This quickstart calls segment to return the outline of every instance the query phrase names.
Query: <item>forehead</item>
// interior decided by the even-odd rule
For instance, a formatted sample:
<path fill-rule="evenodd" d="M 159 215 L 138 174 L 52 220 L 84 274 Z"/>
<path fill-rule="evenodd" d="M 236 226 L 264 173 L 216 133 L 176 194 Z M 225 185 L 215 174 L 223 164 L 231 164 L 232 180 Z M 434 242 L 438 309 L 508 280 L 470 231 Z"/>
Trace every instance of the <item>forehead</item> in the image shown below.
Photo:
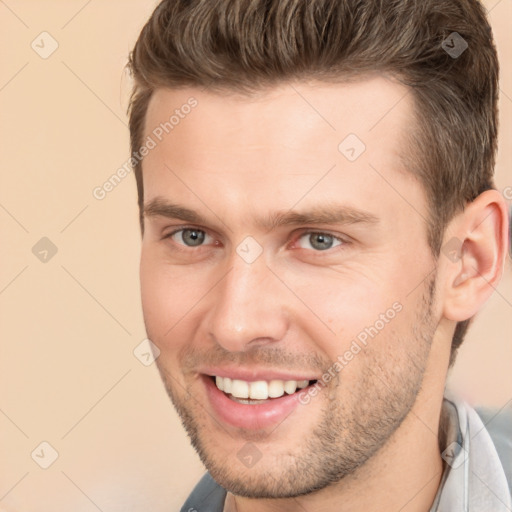
<path fill-rule="evenodd" d="M 393 129 L 395 137 L 412 126 L 413 115 L 413 101 L 409 88 L 385 76 L 374 76 L 369 78 L 337 83 L 328 83 L 315 81 L 289 82 L 245 96 L 235 92 L 213 92 L 200 88 L 157 89 L 150 100 L 146 116 L 145 131 L 147 136 L 162 123 L 168 122 L 173 113 L 179 114 L 179 118 L 171 121 L 175 141 L 193 134 L 196 144 L 205 147 L 228 144 L 232 141 L 261 142 L 271 146 L 285 143 L 296 148 L 301 147 L 302 136 L 316 138 L 327 143 L 351 132 L 370 143 Z M 191 110 L 187 106 L 192 97 L 198 105 Z"/>
<path fill-rule="evenodd" d="M 406 179 L 407 185 L 399 194 L 415 194 L 412 174 L 404 170 L 401 154 L 407 151 L 406 136 L 414 127 L 414 107 L 412 95 L 408 88 L 383 75 L 346 83 L 292 82 L 249 96 L 231 93 L 217 93 L 196 88 L 160 89 L 155 92 L 149 104 L 145 122 L 145 137 L 153 139 L 157 144 L 144 159 L 143 170 L 145 202 L 165 195 L 186 197 L 196 206 L 201 206 L 200 194 L 209 194 L 208 201 L 218 201 L 219 195 L 228 203 L 241 207 L 249 192 L 252 198 L 261 198 L 261 207 L 269 207 L 269 189 L 273 191 L 273 201 L 281 201 L 280 208 L 291 208 L 303 194 L 306 202 L 324 197 L 332 202 L 334 186 L 347 199 L 352 197 L 364 202 L 379 200 L 384 184 Z M 397 192 L 386 190 L 390 202 Z M 211 189 L 216 189 L 217 196 L 211 197 Z M 366 188 L 366 195 L 361 195 L 361 188 Z"/>

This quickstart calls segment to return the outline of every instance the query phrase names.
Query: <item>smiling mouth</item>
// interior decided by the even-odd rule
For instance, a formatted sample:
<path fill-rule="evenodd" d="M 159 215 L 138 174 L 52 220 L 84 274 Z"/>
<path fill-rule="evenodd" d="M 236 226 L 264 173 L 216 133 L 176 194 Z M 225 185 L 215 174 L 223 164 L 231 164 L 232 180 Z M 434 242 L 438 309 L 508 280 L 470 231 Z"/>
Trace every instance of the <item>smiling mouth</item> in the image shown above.
<path fill-rule="evenodd" d="M 252 382 L 236 379 L 231 379 L 227 377 L 210 376 L 217 388 L 233 401 L 239 403 L 247 405 L 253 405 L 260 404 L 289 395 L 296 393 L 307 387 L 316 383 L 316 380 L 290 380 L 250 381 Z"/>

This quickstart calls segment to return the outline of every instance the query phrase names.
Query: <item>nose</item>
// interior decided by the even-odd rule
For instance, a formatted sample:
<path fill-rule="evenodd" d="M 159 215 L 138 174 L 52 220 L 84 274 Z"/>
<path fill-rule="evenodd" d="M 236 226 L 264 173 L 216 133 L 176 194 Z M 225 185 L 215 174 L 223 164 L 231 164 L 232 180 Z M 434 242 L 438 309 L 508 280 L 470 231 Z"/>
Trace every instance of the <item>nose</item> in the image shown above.
<path fill-rule="evenodd" d="M 220 346 L 232 352 L 240 352 L 248 350 L 257 345 L 266 345 L 283 339 L 289 327 L 289 318 L 286 300 L 282 285 L 266 264 L 264 257 L 260 256 L 255 262 L 247 263 L 235 253 L 230 263 L 229 271 L 216 287 L 212 297 L 214 305 L 210 311 L 209 326 L 209 333 Z"/>

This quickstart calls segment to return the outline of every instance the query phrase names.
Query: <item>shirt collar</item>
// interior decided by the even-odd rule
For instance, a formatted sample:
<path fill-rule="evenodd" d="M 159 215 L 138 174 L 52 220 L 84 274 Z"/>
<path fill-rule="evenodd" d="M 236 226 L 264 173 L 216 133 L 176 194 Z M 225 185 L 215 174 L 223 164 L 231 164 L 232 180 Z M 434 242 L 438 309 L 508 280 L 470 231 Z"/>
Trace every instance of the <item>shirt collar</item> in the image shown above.
<path fill-rule="evenodd" d="M 510 512 L 512 505 L 508 486 L 503 468 L 491 438 L 478 414 L 463 401 L 458 401 L 447 392 L 443 401 L 440 428 L 441 455 L 444 461 L 444 470 L 440 485 L 430 512 L 438 512 L 455 510 L 463 512 L 486 510 L 497 512 Z"/>

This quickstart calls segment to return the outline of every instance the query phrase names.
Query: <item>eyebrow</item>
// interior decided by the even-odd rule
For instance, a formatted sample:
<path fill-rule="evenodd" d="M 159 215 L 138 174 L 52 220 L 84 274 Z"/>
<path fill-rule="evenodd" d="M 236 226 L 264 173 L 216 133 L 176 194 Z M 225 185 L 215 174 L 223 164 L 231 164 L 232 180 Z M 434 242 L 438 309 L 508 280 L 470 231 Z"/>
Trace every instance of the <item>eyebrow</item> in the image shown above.
<path fill-rule="evenodd" d="M 265 218 L 256 219 L 256 225 L 260 228 L 270 231 L 283 226 L 292 226 L 308 224 L 375 224 L 379 223 L 379 218 L 372 213 L 349 206 L 330 203 L 326 205 L 319 206 L 303 211 L 280 211 L 270 214 Z M 157 197 L 144 205 L 144 217 L 151 217 L 159 216 L 171 219 L 177 219 L 196 224 L 209 224 L 208 220 L 197 212 L 181 205 L 169 202 L 161 197 Z"/>

